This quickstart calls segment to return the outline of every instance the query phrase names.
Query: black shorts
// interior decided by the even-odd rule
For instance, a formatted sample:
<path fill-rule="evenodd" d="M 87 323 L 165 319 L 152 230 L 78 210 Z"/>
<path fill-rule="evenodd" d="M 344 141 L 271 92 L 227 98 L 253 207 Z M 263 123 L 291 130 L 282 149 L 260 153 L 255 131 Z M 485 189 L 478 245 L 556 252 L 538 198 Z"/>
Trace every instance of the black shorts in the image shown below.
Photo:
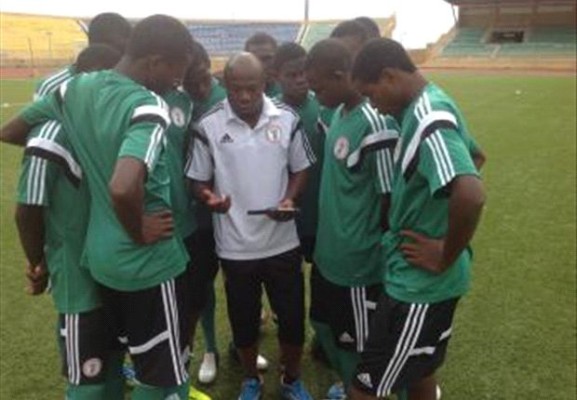
<path fill-rule="evenodd" d="M 190 295 L 190 281 L 187 271 L 177 277 L 164 282 L 157 286 L 144 290 L 129 292 L 124 292 L 107 288 L 103 288 L 103 298 L 106 307 L 111 315 L 117 334 L 126 344 L 135 368 L 136 378 L 141 383 L 152 386 L 165 387 L 177 386 L 186 382 L 188 378 L 188 344 L 191 333 L 190 313 L 182 312 L 183 306 L 189 302 L 186 297 Z"/>
<path fill-rule="evenodd" d="M 303 235 L 299 237 L 301 245 L 301 250 L 304 260 L 308 263 L 313 263 L 313 256 L 316 243 L 316 235 Z"/>
<path fill-rule="evenodd" d="M 272 310 L 278 316 L 278 337 L 281 342 L 294 345 L 302 345 L 304 341 L 304 278 L 302 270 L 302 258 L 300 250 L 298 248 L 269 258 L 253 260 L 222 260 L 222 266 L 225 278 L 225 285 L 229 318 L 233 334 L 234 343 L 237 348 L 245 348 L 253 345 L 258 341 L 260 323 L 262 287 L 264 285 Z"/>
<path fill-rule="evenodd" d="M 367 341 L 358 366 L 353 383 L 358 389 L 380 398 L 396 392 L 400 389 L 409 387 L 413 383 L 433 374 L 443 363 L 452 329 L 452 321 L 458 299 L 452 299 L 438 303 L 424 304 L 399 302 L 383 294 L 380 299 L 371 323 L 371 333 Z"/>
<path fill-rule="evenodd" d="M 58 314 L 59 334 L 58 338 L 62 357 L 62 372 L 71 385 L 87 385 L 101 383 L 105 380 L 108 359 L 111 352 L 122 350 L 106 313 L 102 307 L 88 312 L 73 314 Z"/>
<path fill-rule="evenodd" d="M 339 348 L 349 351 L 360 352 L 364 351 L 364 344 L 369 335 L 370 321 L 375 311 L 378 299 L 383 290 L 381 284 L 349 287 L 336 285 L 323 277 L 316 266 L 311 269 L 311 299 L 310 316 L 311 320 L 329 325 L 335 337 L 335 342 Z"/>
<path fill-rule="evenodd" d="M 214 234 L 211 229 L 199 229 L 183 241 L 189 254 L 190 260 L 188 267 L 190 269 L 191 289 L 190 307 L 192 312 L 198 316 L 204 308 L 207 301 L 208 289 L 214 284 L 214 280 L 218 272 L 218 258 L 215 251 L 215 245 Z"/>

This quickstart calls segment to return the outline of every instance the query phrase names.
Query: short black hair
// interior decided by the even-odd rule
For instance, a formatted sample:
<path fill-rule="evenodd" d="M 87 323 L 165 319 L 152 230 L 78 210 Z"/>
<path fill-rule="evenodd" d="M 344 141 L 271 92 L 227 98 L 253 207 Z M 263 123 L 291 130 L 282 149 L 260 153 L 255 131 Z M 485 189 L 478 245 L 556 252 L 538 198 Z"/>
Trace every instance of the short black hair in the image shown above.
<path fill-rule="evenodd" d="M 331 33 L 330 37 L 332 38 L 355 37 L 359 38 L 362 42 L 366 42 L 369 39 L 368 34 L 366 29 L 361 23 L 354 20 L 347 20 L 340 23 L 335 27 Z"/>
<path fill-rule="evenodd" d="M 185 26 L 177 19 L 169 16 L 157 14 L 148 17 L 140 21 L 134 28 L 131 36 L 127 45 L 126 54 L 132 58 L 137 59 L 152 55 L 159 55 L 169 60 L 181 60 L 192 53 L 193 40 L 191 35 Z"/>
<path fill-rule="evenodd" d="M 281 69 L 283 65 L 288 62 L 296 60 L 301 58 L 305 58 L 307 55 L 306 51 L 303 47 L 296 43 L 289 42 L 281 45 L 276 51 L 273 63 L 273 67 L 277 70 Z"/>
<path fill-rule="evenodd" d="M 305 67 L 307 69 L 319 69 L 328 72 L 334 72 L 338 71 L 347 72 L 351 70 L 352 64 L 352 57 L 349 51 L 341 42 L 336 39 L 326 39 L 316 43 L 310 50 L 307 57 Z"/>
<path fill-rule="evenodd" d="M 244 50 L 249 52 L 249 46 L 254 45 L 270 44 L 276 49 L 278 45 L 276 39 L 267 33 L 263 32 L 257 32 L 250 37 L 249 37 L 245 43 Z"/>
<path fill-rule="evenodd" d="M 103 44 L 98 43 L 90 45 L 80 52 L 76 59 L 75 66 L 75 70 L 78 72 L 86 72 L 103 69 L 109 69 L 115 66 L 122 56 L 122 53 L 113 47 Z"/>
<path fill-rule="evenodd" d="M 370 39 L 377 38 L 381 37 L 381 34 L 379 25 L 372 19 L 368 17 L 364 16 L 361 16 L 356 18 L 353 20 L 361 24 L 365 29 L 367 33 L 368 38 Z"/>
<path fill-rule="evenodd" d="M 193 41 L 191 49 L 192 49 L 192 53 L 193 63 L 197 65 L 201 63 L 206 63 L 210 68 L 211 64 L 211 61 L 207 51 L 206 50 L 202 44 L 197 41 Z"/>
<path fill-rule="evenodd" d="M 128 38 L 130 36 L 132 29 L 131 25 L 124 17 L 116 13 L 108 12 L 99 14 L 90 21 L 88 29 L 88 40 L 89 44 L 94 44 L 99 43 L 113 46 L 117 37 L 124 37 Z"/>
<path fill-rule="evenodd" d="M 404 48 L 400 43 L 388 38 L 372 39 L 368 44 L 366 44 L 357 56 L 354 64 L 352 76 L 356 80 L 367 83 L 374 83 L 378 81 L 383 69 L 388 68 L 401 70 L 405 72 L 414 73 L 417 69 Z"/>

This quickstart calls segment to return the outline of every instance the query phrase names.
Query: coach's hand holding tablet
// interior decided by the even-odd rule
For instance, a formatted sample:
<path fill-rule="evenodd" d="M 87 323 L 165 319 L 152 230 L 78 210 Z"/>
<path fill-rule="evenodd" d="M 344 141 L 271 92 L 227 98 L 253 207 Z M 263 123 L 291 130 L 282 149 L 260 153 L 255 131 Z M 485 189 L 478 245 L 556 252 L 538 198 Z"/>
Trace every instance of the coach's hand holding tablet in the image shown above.
<path fill-rule="evenodd" d="M 270 218 L 276 221 L 281 222 L 285 222 L 293 219 L 300 210 L 294 206 L 294 201 L 291 199 L 285 199 L 280 202 L 278 206 L 264 209 L 255 210 L 251 210 L 247 211 L 247 215 L 266 215 Z"/>

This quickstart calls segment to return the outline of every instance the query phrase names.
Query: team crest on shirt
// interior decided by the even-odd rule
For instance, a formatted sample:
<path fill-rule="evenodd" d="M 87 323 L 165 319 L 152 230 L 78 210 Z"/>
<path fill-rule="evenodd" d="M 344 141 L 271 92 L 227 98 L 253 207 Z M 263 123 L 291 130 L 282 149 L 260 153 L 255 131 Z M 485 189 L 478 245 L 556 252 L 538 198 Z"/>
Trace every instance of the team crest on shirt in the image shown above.
<path fill-rule="evenodd" d="M 91 358 L 89 359 L 83 363 L 82 367 L 82 371 L 83 375 L 89 378 L 92 378 L 97 376 L 102 370 L 102 360 L 98 358 Z"/>
<path fill-rule="evenodd" d="M 347 138 L 343 136 L 341 136 L 336 140 L 335 145 L 333 151 L 334 155 L 338 160 L 342 160 L 346 158 L 348 156 L 349 152 L 349 142 Z"/>
<path fill-rule="evenodd" d="M 266 130 L 266 134 L 267 140 L 271 142 L 272 143 L 278 143 L 280 140 L 282 131 L 280 126 L 275 124 L 269 124 Z"/>
<path fill-rule="evenodd" d="M 171 120 L 173 124 L 180 128 L 184 127 L 186 123 L 185 113 L 184 112 L 181 108 L 177 107 L 173 107 L 172 109 L 171 107 L 170 114 Z"/>

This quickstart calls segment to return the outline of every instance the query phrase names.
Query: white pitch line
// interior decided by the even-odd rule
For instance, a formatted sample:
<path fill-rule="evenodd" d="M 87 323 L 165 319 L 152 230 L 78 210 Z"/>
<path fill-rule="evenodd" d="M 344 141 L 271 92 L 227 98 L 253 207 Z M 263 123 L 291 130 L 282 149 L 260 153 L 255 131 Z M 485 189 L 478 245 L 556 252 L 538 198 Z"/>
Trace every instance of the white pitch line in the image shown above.
<path fill-rule="evenodd" d="M 20 107 L 29 103 L 2 103 L 0 107 L 3 108 Z"/>

